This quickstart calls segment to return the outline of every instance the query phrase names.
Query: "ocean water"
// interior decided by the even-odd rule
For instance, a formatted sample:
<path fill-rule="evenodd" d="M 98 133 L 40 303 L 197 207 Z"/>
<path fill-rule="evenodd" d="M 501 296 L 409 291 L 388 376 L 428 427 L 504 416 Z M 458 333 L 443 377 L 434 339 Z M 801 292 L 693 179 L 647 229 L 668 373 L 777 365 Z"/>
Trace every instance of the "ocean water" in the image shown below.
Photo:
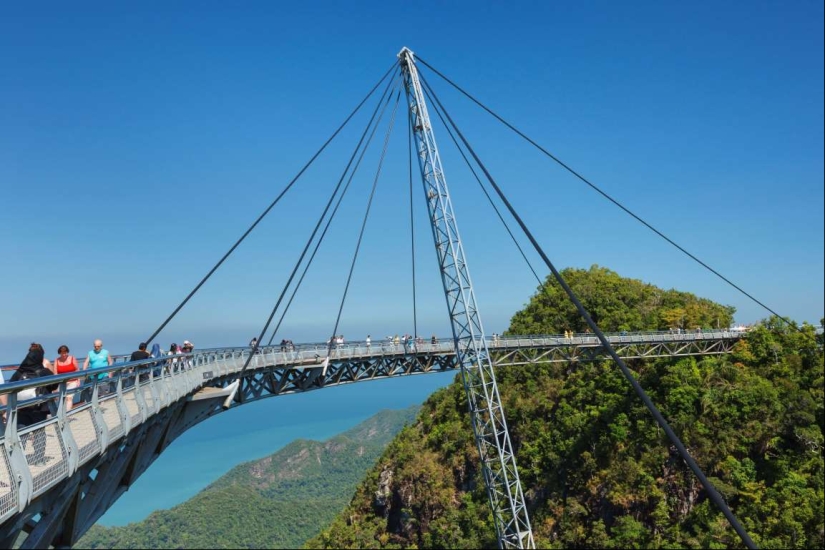
<path fill-rule="evenodd" d="M 296 439 L 324 440 L 349 429 L 383 409 L 399 409 L 422 403 L 430 394 L 451 382 L 456 372 L 401 377 L 396 379 L 378 380 L 327 388 L 300 394 L 280 396 L 241 406 L 218 415 L 192 428 L 176 439 L 97 523 L 107 526 L 119 526 L 145 519 L 152 511 L 170 508 L 187 500 L 238 464 L 270 455 Z"/>

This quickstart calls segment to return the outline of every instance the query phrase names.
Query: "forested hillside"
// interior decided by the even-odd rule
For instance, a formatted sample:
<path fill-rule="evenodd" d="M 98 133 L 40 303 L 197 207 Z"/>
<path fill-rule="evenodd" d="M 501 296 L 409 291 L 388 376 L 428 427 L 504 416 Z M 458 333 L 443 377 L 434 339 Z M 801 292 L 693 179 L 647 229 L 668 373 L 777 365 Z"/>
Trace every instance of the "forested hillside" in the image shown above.
<path fill-rule="evenodd" d="M 78 548 L 296 548 L 320 531 L 349 501 L 355 487 L 395 434 L 414 419 L 419 406 L 403 410 L 384 410 L 347 432 L 323 442 L 304 440 L 295 441 L 269 457 L 239 465 L 188 501 L 170 510 L 160 510 L 153 513 L 144 521 L 121 527 L 110 528 L 95 526 L 77 543 Z"/>
<path fill-rule="evenodd" d="M 653 285 L 634 279 L 623 278 L 608 269 L 594 266 L 589 269 L 566 269 L 562 275 L 585 306 L 595 323 L 605 332 L 644 330 L 666 330 L 678 328 L 685 330 L 700 328 L 725 328 L 732 325 L 734 308 L 720 305 L 692 294 L 675 290 L 663 290 Z M 532 298 L 527 306 L 512 317 L 509 334 L 559 334 L 567 330 L 582 332 L 589 330 L 585 322 L 560 286 L 554 280 L 549 284 L 545 284 Z"/>
<path fill-rule="evenodd" d="M 556 364 L 498 369 L 497 376 L 538 547 L 646 548 L 651 547 L 742 547 L 741 541 L 701 488 L 614 364 L 607 362 L 584 364 Z M 732 354 L 718 357 L 633 362 L 629 366 L 758 545 L 764 548 L 823 547 L 823 398 L 823 342 L 807 324 L 800 332 L 771 320 L 752 329 Z M 427 399 L 415 424 L 404 429 L 359 486 L 351 503 L 323 533 L 308 542 L 308 548 L 496 547 L 495 534 L 471 429 L 464 390 L 458 381 Z M 638 330 L 728 326 L 734 310 L 680 291 L 665 291 L 595 266 L 589 270 L 565 269 L 563 275 L 604 330 Z M 583 331 L 574 309 L 563 304 L 557 284 L 549 281 L 511 321 L 510 334 Z"/>

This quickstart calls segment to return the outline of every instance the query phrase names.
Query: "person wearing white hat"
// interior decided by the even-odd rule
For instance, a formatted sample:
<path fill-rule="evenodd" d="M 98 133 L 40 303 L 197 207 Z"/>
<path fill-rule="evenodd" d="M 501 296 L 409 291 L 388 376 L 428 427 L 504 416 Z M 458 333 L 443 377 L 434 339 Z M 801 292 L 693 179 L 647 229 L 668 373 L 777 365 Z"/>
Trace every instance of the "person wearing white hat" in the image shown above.
<path fill-rule="evenodd" d="M 181 352 L 185 354 L 189 354 L 193 352 L 194 348 L 193 343 L 185 339 L 181 347 Z M 190 369 L 193 365 L 191 358 L 184 359 L 185 368 Z"/>

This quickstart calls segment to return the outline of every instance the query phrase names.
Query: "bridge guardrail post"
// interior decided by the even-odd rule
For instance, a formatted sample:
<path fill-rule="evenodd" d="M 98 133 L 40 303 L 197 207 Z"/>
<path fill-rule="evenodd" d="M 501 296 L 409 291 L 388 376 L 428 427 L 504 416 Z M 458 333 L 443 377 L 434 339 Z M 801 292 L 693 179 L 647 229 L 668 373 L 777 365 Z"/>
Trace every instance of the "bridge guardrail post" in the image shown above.
<path fill-rule="evenodd" d="M 22 510 L 28 505 L 33 489 L 33 479 L 26 460 L 22 443 L 18 433 L 17 416 L 18 409 L 17 392 L 7 394 L 6 422 L 4 444 L 9 463 L 10 484 L 15 484 L 17 497 L 17 509 Z"/>
<path fill-rule="evenodd" d="M 187 370 L 188 374 L 189 386 L 186 393 L 189 394 L 196 388 L 202 384 L 202 368 L 196 362 L 194 357 L 190 357 L 187 364 L 188 366 Z"/>
<path fill-rule="evenodd" d="M 186 380 L 185 369 L 179 358 L 172 370 L 173 371 L 172 380 L 174 381 L 175 393 L 175 401 L 184 398 L 186 394 Z"/>
<path fill-rule="evenodd" d="M 153 369 L 152 375 L 150 379 L 155 394 L 159 400 L 159 410 L 168 406 L 170 402 L 170 391 L 166 371 L 167 365 L 165 360 L 160 363 L 160 369 Z"/>
<path fill-rule="evenodd" d="M 188 395 L 196 384 L 194 371 L 193 366 L 191 361 L 191 357 L 186 357 L 183 361 L 184 385 L 184 395 Z"/>
<path fill-rule="evenodd" d="M 187 395 L 189 386 L 189 375 L 187 367 L 185 361 L 179 357 L 178 366 L 178 378 L 179 398 L 183 398 Z"/>
<path fill-rule="evenodd" d="M 179 386 L 178 384 L 179 368 L 177 362 L 173 359 L 168 359 L 168 371 L 165 377 L 165 384 L 168 390 L 169 396 L 169 405 L 177 401 L 180 396 Z"/>
<path fill-rule="evenodd" d="M 216 354 L 216 366 L 219 376 L 223 377 L 228 374 L 228 368 L 226 360 L 226 352 Z"/>
<path fill-rule="evenodd" d="M 101 455 L 106 453 L 109 443 L 109 432 L 108 425 L 106 424 L 103 412 L 100 406 L 100 402 L 98 386 L 96 376 L 92 376 L 92 386 L 91 406 L 97 427 L 97 432 L 96 436 L 98 440 Z"/>
<path fill-rule="evenodd" d="M 204 385 L 204 374 L 208 371 L 210 364 L 207 360 L 206 356 L 202 354 L 197 354 L 193 356 L 193 368 L 195 372 L 195 376 L 197 385 L 196 387 L 200 387 Z M 214 377 L 214 372 L 212 374 Z"/>
<path fill-rule="evenodd" d="M 142 387 L 140 383 L 140 372 L 143 367 L 143 365 L 133 368 L 134 382 L 131 389 L 134 392 L 136 404 L 137 404 L 141 420 L 141 423 L 145 423 L 149 416 L 148 404 L 146 402 L 143 393 Z"/>
<path fill-rule="evenodd" d="M 188 395 L 192 389 L 195 385 L 195 373 L 193 372 L 193 368 L 191 360 L 191 357 L 187 356 L 183 360 L 183 366 L 184 380 L 185 382 L 183 395 Z"/>
<path fill-rule="evenodd" d="M 128 434 L 132 427 L 131 415 L 125 402 L 122 387 L 122 378 L 119 371 L 116 376 L 115 387 L 115 396 L 114 398 L 116 407 L 117 407 L 123 428 L 123 435 Z M 112 384 L 110 378 L 108 383 Z"/>
<path fill-rule="evenodd" d="M 165 407 L 166 404 L 162 395 L 162 366 L 158 370 L 157 363 L 153 363 L 153 367 L 149 371 L 149 378 L 148 380 L 150 393 L 151 393 L 154 405 L 154 410 L 155 414 L 159 413 L 161 409 Z M 158 372 L 158 376 L 154 375 Z"/>
<path fill-rule="evenodd" d="M 162 383 L 161 387 L 163 388 L 166 398 L 165 406 L 169 406 L 177 399 L 177 390 L 174 383 L 174 377 L 175 375 L 174 366 L 171 362 L 171 359 L 167 359 L 163 368 Z"/>
<path fill-rule="evenodd" d="M 175 400 L 178 400 L 185 396 L 185 388 L 186 384 L 185 377 L 185 373 L 183 365 L 179 361 L 174 365 L 172 379 L 175 390 Z"/>
<path fill-rule="evenodd" d="M 68 476 L 72 476 L 78 467 L 79 457 L 79 449 L 69 426 L 69 420 L 66 408 L 67 381 L 64 381 L 59 384 L 56 410 L 57 426 L 59 435 L 62 440 L 67 453 L 67 458 Z"/>

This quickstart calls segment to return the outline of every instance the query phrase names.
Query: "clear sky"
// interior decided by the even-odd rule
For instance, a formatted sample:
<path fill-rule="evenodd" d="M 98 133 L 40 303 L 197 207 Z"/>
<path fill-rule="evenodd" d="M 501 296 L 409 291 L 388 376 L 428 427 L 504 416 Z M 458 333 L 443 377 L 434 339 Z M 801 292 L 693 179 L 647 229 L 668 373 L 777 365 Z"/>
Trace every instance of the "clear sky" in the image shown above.
<path fill-rule="evenodd" d="M 0 364 L 21 360 L 30 341 L 42 341 L 50 358 L 64 342 L 82 357 L 97 336 L 114 352 L 127 352 L 151 333 L 284 187 L 407 46 L 615 198 L 775 310 L 800 321 L 819 322 L 823 308 L 823 3 L 803 0 L 792 2 L 255 2 L 5 2 L 0 17 Z M 736 321 L 750 323 L 768 313 L 679 253 L 422 69 L 557 267 L 600 265 L 662 287 L 682 289 L 737 308 Z M 189 338 L 199 347 L 244 344 L 263 327 L 374 106 L 372 101 L 160 336 L 162 346 Z M 406 120 L 396 124 L 339 330 L 349 340 L 413 331 Z M 537 284 L 439 124 L 435 129 L 486 331 L 501 332 L 534 291 Z M 384 137 L 382 126 L 277 339 L 316 340 L 331 334 Z M 415 186 L 418 333 L 447 335 L 446 312 L 419 183 Z M 528 255 L 542 278 L 548 271 L 531 251 Z"/>

